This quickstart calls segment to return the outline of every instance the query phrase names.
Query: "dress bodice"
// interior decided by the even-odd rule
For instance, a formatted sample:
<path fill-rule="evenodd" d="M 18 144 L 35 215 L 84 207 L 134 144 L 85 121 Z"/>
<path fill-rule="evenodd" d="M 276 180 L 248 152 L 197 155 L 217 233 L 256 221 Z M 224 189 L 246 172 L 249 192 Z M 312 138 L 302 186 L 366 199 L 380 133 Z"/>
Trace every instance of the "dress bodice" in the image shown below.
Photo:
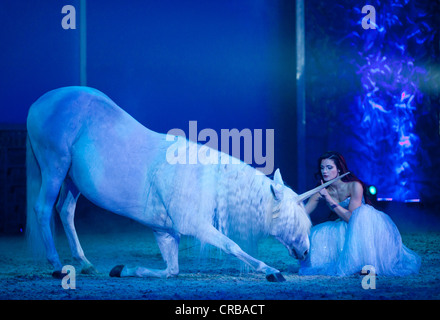
<path fill-rule="evenodd" d="M 350 201 L 351 198 L 349 197 L 339 203 L 340 206 L 343 207 L 343 208 L 348 210 L 348 208 Z"/>

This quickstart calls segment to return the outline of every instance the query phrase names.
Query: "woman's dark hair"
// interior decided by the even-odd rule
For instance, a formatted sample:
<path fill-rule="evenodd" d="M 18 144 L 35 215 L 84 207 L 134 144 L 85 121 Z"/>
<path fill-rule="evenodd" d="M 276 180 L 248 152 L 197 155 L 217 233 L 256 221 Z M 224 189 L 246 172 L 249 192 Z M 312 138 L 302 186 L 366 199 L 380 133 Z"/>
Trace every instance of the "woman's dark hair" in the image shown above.
<path fill-rule="evenodd" d="M 345 182 L 354 181 L 361 183 L 363 190 L 364 199 L 365 203 L 372 205 L 372 203 L 368 195 L 367 191 L 367 187 L 363 181 L 362 181 L 353 174 L 351 170 L 348 169 L 345 159 L 341 154 L 335 151 L 328 151 L 319 157 L 317 165 L 318 170 L 315 174 L 315 178 L 319 179 L 319 185 L 321 180 L 324 180 L 321 173 L 321 162 L 325 159 L 329 159 L 333 160 L 338 170 L 340 175 L 341 175 L 347 172 L 351 172 L 340 180 Z"/>

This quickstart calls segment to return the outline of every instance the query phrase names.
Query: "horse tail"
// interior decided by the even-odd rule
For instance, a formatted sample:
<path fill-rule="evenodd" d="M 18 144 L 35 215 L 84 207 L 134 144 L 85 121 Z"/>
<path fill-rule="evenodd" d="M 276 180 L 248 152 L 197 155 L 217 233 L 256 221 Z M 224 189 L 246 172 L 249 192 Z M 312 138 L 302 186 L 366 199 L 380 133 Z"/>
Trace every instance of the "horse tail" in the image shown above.
<path fill-rule="evenodd" d="M 39 165 L 36 158 L 28 135 L 27 134 L 26 145 L 26 208 L 27 212 L 26 217 L 26 235 L 28 246 L 34 258 L 41 258 L 45 256 L 45 248 L 41 234 L 39 225 L 34 208 L 39 194 L 42 182 L 40 166 Z"/>

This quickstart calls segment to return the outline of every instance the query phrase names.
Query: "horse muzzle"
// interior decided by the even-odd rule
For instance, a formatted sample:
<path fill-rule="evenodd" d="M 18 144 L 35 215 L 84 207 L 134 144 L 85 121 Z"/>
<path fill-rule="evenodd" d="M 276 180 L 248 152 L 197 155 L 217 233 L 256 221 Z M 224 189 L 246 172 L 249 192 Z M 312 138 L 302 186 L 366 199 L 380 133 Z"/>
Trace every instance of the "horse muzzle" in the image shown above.
<path fill-rule="evenodd" d="M 289 254 L 295 258 L 295 259 L 300 260 L 305 260 L 307 255 L 308 255 L 308 250 L 306 250 L 302 253 L 298 253 L 294 248 L 292 248 L 289 253 L 291 253 Z"/>

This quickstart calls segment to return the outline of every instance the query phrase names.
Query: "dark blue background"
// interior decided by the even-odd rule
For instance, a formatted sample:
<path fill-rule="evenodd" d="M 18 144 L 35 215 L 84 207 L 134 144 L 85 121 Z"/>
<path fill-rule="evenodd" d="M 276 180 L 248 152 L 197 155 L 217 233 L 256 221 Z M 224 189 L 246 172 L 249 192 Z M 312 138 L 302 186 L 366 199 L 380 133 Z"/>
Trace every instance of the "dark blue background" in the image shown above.
<path fill-rule="evenodd" d="M 87 85 L 101 90 L 148 128 L 162 133 L 177 127 L 187 132 L 189 121 L 197 120 L 199 129 L 212 128 L 220 134 L 220 129 L 275 129 L 275 161 L 290 184 L 296 184 L 295 173 L 295 78 L 294 3 L 290 1 L 229 0 L 225 1 L 137 1 L 87 1 Z M 3 1 L 0 5 L 0 18 L 3 26 L 0 31 L 3 48 L 0 53 L 0 105 L 1 123 L 24 123 L 30 106 L 41 94 L 58 87 L 79 84 L 80 1 L 50 1 L 29 2 L 25 1 Z M 77 30 L 63 30 L 61 9 L 68 3 L 76 8 Z"/>
<path fill-rule="evenodd" d="M 189 120 L 197 120 L 199 129 L 212 128 L 220 134 L 220 129 L 275 129 L 275 168 L 280 167 L 285 181 L 297 191 L 295 11 L 294 0 L 130 1 L 87 1 L 87 84 L 104 92 L 146 127 L 159 132 L 179 128 L 187 132 Z M 389 164 L 395 155 L 387 148 L 372 150 L 372 140 L 379 134 L 395 146 L 393 131 L 369 132 L 369 127 L 359 130 L 365 104 L 361 100 L 368 92 L 364 91 L 362 76 L 368 73 L 366 56 L 380 53 L 399 62 L 402 57 L 414 60 L 417 67 L 426 71 L 425 76 L 410 80 L 419 86 L 418 100 L 414 99 L 414 134 L 420 139 L 414 156 L 407 158 L 413 171 L 407 180 L 413 193 L 434 202 L 439 189 L 439 121 L 438 76 L 434 65 L 438 62 L 438 17 L 434 1 L 397 1 L 400 6 L 394 6 L 388 1 L 372 1 L 377 9 L 378 23 L 387 28 L 385 33 L 363 30 L 360 25 L 362 1 L 336 1 L 306 0 L 306 99 L 307 105 L 306 168 L 307 187 L 314 187 L 315 159 L 327 149 L 336 149 L 345 154 L 351 169 L 368 184 L 378 184 L 379 192 L 400 182 L 388 178 L 396 168 Z M 80 84 L 80 1 L 41 0 L 37 1 L 0 1 L 0 124 L 24 124 L 30 104 L 45 92 L 59 87 Z M 62 7 L 68 4 L 76 8 L 77 30 L 65 30 L 61 27 Z M 385 92 L 391 100 L 401 95 L 400 88 L 386 88 Z M 420 29 L 420 35 L 431 34 L 432 38 L 420 40 L 410 35 Z M 396 72 L 391 69 L 391 83 Z M 402 121 L 397 117 L 388 121 Z M 399 51 L 405 43 L 405 51 Z"/>

